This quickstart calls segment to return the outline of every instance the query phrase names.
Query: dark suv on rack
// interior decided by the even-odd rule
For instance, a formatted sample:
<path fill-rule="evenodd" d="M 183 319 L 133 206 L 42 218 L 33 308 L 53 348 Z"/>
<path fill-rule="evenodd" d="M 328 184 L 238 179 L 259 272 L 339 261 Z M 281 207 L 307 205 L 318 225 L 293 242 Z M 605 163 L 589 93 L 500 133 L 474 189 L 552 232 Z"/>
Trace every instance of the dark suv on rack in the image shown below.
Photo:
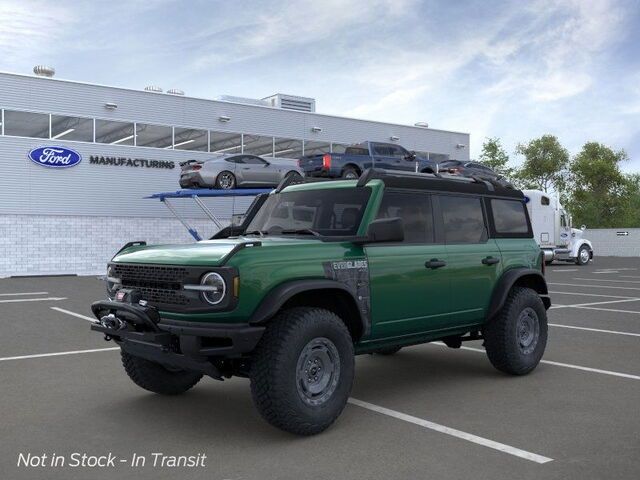
<path fill-rule="evenodd" d="M 527 374 L 537 366 L 546 347 L 549 300 L 543 269 L 543 256 L 534 239 L 522 192 L 490 181 L 434 174 L 381 173 L 370 169 L 357 180 L 295 182 L 289 177 L 271 194 L 257 197 L 241 226 L 225 230 L 217 238 L 188 245 L 128 245 L 113 258 L 107 268 L 107 289 L 110 300 L 96 302 L 91 307 L 98 320 L 92 327 L 120 346 L 125 371 L 137 385 L 153 392 L 172 395 L 186 392 L 205 375 L 219 380 L 233 376 L 249 377 L 255 405 L 267 421 L 283 430 L 306 435 L 323 431 L 339 416 L 348 398 L 354 375 L 354 355 L 363 353 L 394 354 L 403 347 L 439 340 L 456 349 L 465 341 L 483 339 L 489 360 L 498 370 L 515 375 Z"/>

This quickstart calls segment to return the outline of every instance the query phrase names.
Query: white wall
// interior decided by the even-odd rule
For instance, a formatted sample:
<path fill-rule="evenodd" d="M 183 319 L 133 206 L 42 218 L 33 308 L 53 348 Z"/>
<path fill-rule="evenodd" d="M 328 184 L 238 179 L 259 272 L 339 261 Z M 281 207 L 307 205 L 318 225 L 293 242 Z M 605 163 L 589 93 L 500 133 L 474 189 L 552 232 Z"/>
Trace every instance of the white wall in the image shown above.
<path fill-rule="evenodd" d="M 73 274 L 84 275 L 105 274 L 106 264 L 123 245 L 130 241 L 144 240 L 151 244 L 189 243 L 194 241 L 179 221 L 171 218 L 69 216 L 27 215 L 0 215 L 0 277 L 23 275 Z M 208 220 L 195 220 L 190 222 L 205 239 L 217 231 L 212 222 Z"/>
<path fill-rule="evenodd" d="M 594 256 L 640 257 L 640 228 L 620 228 L 616 229 L 587 229 L 582 237 L 592 242 L 594 250 Z M 618 235 L 618 232 L 628 232 L 628 235 Z"/>

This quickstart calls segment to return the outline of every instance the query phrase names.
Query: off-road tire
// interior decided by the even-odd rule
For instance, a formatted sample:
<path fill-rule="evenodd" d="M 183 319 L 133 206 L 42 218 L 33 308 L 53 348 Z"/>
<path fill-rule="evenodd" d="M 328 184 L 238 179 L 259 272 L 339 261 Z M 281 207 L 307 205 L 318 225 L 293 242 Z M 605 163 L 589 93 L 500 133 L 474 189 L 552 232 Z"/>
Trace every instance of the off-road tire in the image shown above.
<path fill-rule="evenodd" d="M 259 412 L 268 423 L 285 431 L 300 435 L 313 435 L 321 432 L 330 426 L 344 409 L 351 390 L 354 373 L 354 355 L 353 342 L 347 327 L 337 315 L 327 310 L 309 307 L 297 307 L 282 311 L 270 322 L 253 356 L 250 374 L 251 391 L 254 402 Z M 328 339 L 334 345 L 339 359 L 339 375 L 330 378 L 337 378 L 337 383 L 333 383 L 334 389 L 324 402 L 318 405 L 309 405 L 300 391 L 300 381 L 298 377 L 300 361 L 311 342 Z"/>
<path fill-rule="evenodd" d="M 523 375 L 529 373 L 537 366 L 541 359 L 546 347 L 548 329 L 546 311 L 542 301 L 537 293 L 529 288 L 513 287 L 510 292 L 500 312 L 484 327 L 485 347 L 489 359 L 493 366 L 500 371 L 514 375 Z M 519 320 L 522 316 L 526 317 L 525 322 L 533 316 L 531 312 L 535 313 L 538 331 L 536 343 L 529 346 L 530 352 L 523 351 L 520 335 L 524 333 Z"/>
<path fill-rule="evenodd" d="M 386 356 L 393 355 L 399 352 L 402 348 L 401 346 L 394 346 L 396 347 L 391 347 L 379 349 L 374 352 L 375 354 L 382 355 Z"/>
<path fill-rule="evenodd" d="M 360 173 L 353 167 L 348 166 L 343 169 L 341 177 L 344 179 L 356 179 L 360 177 Z"/>
<path fill-rule="evenodd" d="M 234 174 L 228 171 L 221 171 L 216 178 L 215 185 L 216 188 L 225 190 L 234 188 L 237 186 L 237 182 L 236 178 Z M 231 184 L 228 186 L 220 182 L 226 177 L 230 178 Z"/>
<path fill-rule="evenodd" d="M 581 266 L 586 265 L 590 262 L 589 248 L 585 245 L 583 245 L 579 248 L 575 262 L 576 264 Z M 586 257 L 586 260 L 583 260 L 583 256 Z M 584 253 L 582 253 L 586 251 L 587 252 L 586 256 Z"/>
<path fill-rule="evenodd" d="M 126 372 L 133 382 L 142 388 L 155 393 L 166 395 L 177 395 L 185 392 L 197 384 L 202 377 L 202 374 L 184 371 L 172 371 L 157 363 L 138 357 L 131 355 L 124 351 L 121 351 L 122 363 Z"/>

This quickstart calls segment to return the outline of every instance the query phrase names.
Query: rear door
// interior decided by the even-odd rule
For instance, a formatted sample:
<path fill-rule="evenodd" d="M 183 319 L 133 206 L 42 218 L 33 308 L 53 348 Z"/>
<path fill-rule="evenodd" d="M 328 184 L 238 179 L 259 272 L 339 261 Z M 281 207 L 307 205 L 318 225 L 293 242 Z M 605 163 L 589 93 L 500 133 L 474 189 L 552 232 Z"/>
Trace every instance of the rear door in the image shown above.
<path fill-rule="evenodd" d="M 502 258 L 495 239 L 489 237 L 488 221 L 482 198 L 478 196 L 438 194 L 435 203 L 439 212 L 438 219 L 442 222 L 448 259 L 448 271 L 451 283 L 452 307 L 451 326 L 460 326 L 483 322 L 487 311 L 494 286 L 502 271 Z"/>
<path fill-rule="evenodd" d="M 372 325 L 372 338 L 406 337 L 428 331 L 440 329 L 446 322 L 447 315 L 451 307 L 449 301 L 448 259 L 444 245 L 436 240 L 431 195 L 423 192 L 414 192 L 386 190 L 378 213 L 378 218 L 389 218 L 400 217 L 404 222 L 405 239 L 402 243 L 372 244 L 365 246 L 369 267 L 370 281 Z"/>

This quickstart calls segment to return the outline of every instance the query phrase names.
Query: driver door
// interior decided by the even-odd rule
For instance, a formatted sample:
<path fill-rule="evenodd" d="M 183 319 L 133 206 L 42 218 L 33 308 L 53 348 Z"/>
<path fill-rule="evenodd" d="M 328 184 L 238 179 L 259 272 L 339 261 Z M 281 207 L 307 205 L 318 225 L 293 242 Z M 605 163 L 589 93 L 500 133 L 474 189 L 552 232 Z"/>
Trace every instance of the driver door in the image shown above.
<path fill-rule="evenodd" d="M 273 184 L 273 180 L 271 179 L 272 171 L 270 163 L 260 157 L 252 155 L 246 155 L 242 157 L 242 163 L 237 166 L 245 183 L 255 185 L 269 185 Z"/>

